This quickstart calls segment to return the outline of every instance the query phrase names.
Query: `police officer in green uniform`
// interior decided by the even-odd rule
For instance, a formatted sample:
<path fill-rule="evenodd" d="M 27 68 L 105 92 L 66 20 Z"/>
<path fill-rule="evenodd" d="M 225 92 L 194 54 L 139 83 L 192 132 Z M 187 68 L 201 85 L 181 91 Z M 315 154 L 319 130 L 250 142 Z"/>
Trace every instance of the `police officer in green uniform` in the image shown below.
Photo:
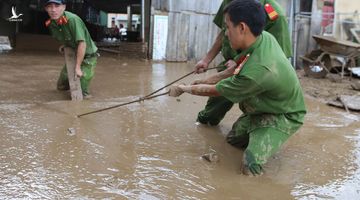
<path fill-rule="evenodd" d="M 237 51 L 233 50 L 230 46 L 228 38 L 225 35 L 226 28 L 224 23 L 223 10 L 225 6 L 229 4 L 233 0 L 224 0 L 221 5 L 219 9 L 217 14 L 214 19 L 214 23 L 222 30 L 217 37 L 215 42 L 210 50 L 203 59 L 198 62 L 195 67 L 195 72 L 200 73 L 204 72 L 208 67 L 209 63 L 214 59 L 217 54 L 221 51 L 225 61 L 219 64 L 219 71 L 224 70 L 226 67 L 228 60 L 233 59 L 238 53 Z M 260 0 L 260 2 L 264 7 L 264 9 L 269 8 L 274 10 L 274 12 L 268 14 L 266 21 L 265 30 L 272 34 L 277 40 L 286 56 L 288 58 L 292 56 L 291 43 L 288 27 L 287 19 L 284 12 L 279 4 L 274 0 Z M 232 109 L 233 103 L 223 97 L 210 97 L 208 100 L 204 110 L 200 111 L 197 118 L 197 121 L 204 124 L 217 125 L 222 120 L 228 110 Z M 194 83 L 200 83 L 198 80 Z"/>
<path fill-rule="evenodd" d="M 207 84 L 187 85 L 175 85 L 171 87 L 169 95 L 175 97 L 180 95 L 184 92 L 201 96 L 224 97 L 233 103 L 238 103 L 240 108 L 243 113 L 234 124 L 226 139 L 231 144 L 245 149 L 243 159 L 243 165 L 244 173 L 251 173 L 255 175 L 260 175 L 263 171 L 263 165 L 267 162 L 268 158 L 278 151 L 283 143 L 302 126 L 306 112 L 302 90 L 295 71 L 276 40 L 271 34 L 262 30 L 265 26 L 265 19 L 266 15 L 262 6 L 259 2 L 252 0 L 233 0 L 224 10 L 225 16 L 225 20 L 227 28 L 226 34 L 233 49 L 242 51 L 236 58 L 238 62 L 232 61 L 228 61 L 228 68 L 202 81 Z"/>
<path fill-rule="evenodd" d="M 52 36 L 59 41 L 65 46 L 60 46 L 60 51 L 63 51 L 63 47 L 66 46 L 75 49 L 76 53 L 76 65 L 75 70 L 76 74 L 80 79 L 82 91 L 84 98 L 90 97 L 89 89 L 89 85 L 92 78 L 93 78 L 97 61 L 97 48 L 90 35 L 84 23 L 81 18 L 74 14 L 64 10 L 66 9 L 65 0 L 48 0 L 45 5 L 45 9 L 51 18 L 44 23 L 49 29 Z M 66 66 L 64 66 L 61 72 L 58 80 L 57 85 L 58 90 L 68 90 L 69 88 L 68 76 L 67 73 Z"/>

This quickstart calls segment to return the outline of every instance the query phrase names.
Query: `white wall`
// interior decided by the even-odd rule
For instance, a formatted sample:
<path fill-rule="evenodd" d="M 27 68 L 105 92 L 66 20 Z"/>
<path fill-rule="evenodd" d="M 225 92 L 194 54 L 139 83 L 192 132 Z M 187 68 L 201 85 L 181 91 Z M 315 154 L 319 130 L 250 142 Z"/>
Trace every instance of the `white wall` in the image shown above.
<path fill-rule="evenodd" d="M 126 27 L 128 26 L 127 23 L 127 14 L 108 13 L 108 17 L 107 26 L 109 28 L 111 28 L 112 22 L 112 18 L 115 18 L 115 25 L 117 25 L 119 27 L 120 24 L 122 24 Z M 137 24 L 140 17 L 140 15 L 132 15 L 132 21 L 133 25 Z"/>
<path fill-rule="evenodd" d="M 344 20 L 348 19 L 352 19 L 355 24 L 352 24 L 356 27 L 360 28 L 360 18 L 359 14 L 360 10 L 360 0 L 352 0 L 354 1 L 346 0 L 335 0 L 335 13 L 337 13 L 335 17 L 335 21 L 336 25 L 335 34 L 336 37 L 344 40 L 347 39 L 347 35 L 344 31 L 343 26 Z M 354 13 L 357 12 L 357 14 Z"/>

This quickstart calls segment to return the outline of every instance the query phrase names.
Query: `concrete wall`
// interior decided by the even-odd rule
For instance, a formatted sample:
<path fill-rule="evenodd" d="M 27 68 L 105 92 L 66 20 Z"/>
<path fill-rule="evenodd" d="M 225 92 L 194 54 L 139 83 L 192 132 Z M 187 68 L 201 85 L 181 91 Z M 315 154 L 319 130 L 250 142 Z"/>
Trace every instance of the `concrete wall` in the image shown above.
<path fill-rule="evenodd" d="M 348 25 L 360 28 L 360 18 L 359 14 L 360 10 L 360 1 L 358 0 L 353 1 L 345 0 L 335 0 L 335 13 L 339 13 L 335 15 L 335 22 L 336 26 L 334 32 L 335 30 L 335 35 L 337 38 L 344 39 L 344 40 L 349 39 L 344 29 L 344 23 L 346 23 L 346 21 L 350 19 L 353 23 L 346 24 Z"/>

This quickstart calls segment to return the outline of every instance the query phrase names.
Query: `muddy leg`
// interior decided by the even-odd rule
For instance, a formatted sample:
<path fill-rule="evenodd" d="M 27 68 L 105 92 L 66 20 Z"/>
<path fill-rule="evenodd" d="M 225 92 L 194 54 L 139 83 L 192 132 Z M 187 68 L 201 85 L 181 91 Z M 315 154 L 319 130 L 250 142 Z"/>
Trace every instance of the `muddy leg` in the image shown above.
<path fill-rule="evenodd" d="M 243 161 L 243 173 L 247 175 L 251 174 L 256 175 L 260 175 L 264 172 L 262 166 L 267 162 L 268 158 L 275 154 L 279 150 L 283 143 L 285 143 L 290 136 L 290 135 L 284 133 L 273 128 L 258 128 L 251 132 L 248 146 L 244 152 Z"/>
<path fill-rule="evenodd" d="M 228 111 L 232 108 L 233 104 L 233 103 L 224 97 L 220 96 L 218 97 L 211 97 L 209 98 L 205 107 L 202 111 L 199 112 L 198 116 L 197 121 L 203 124 L 209 124 L 213 126 L 218 125 Z"/>
<path fill-rule="evenodd" d="M 97 58 L 95 57 L 91 58 L 89 58 L 84 60 L 81 66 L 81 69 L 83 73 L 83 75 L 80 80 L 82 91 L 82 92 L 84 96 L 85 97 L 90 95 L 89 88 L 90 83 L 95 73 L 95 67 L 97 62 Z"/>
<path fill-rule="evenodd" d="M 244 149 L 248 146 L 249 140 L 248 127 L 250 123 L 249 117 L 245 115 L 244 115 L 240 117 L 239 118 L 233 125 L 231 130 L 226 137 L 226 141 L 230 144 L 238 148 Z"/>

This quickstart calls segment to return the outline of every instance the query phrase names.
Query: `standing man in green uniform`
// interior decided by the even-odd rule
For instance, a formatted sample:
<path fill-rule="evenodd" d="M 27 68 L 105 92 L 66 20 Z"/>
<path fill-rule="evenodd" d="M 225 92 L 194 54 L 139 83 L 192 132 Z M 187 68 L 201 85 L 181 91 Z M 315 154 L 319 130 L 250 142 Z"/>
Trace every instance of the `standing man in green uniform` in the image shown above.
<path fill-rule="evenodd" d="M 234 103 L 238 103 L 240 108 L 243 113 L 233 125 L 232 129 L 227 136 L 227 141 L 231 144 L 238 147 L 245 148 L 243 159 L 243 167 L 244 173 L 251 173 L 254 175 L 258 175 L 262 174 L 263 166 L 267 161 L 269 157 L 279 150 L 282 144 L 302 126 L 306 112 L 302 90 L 295 71 L 276 40 L 272 35 L 263 30 L 265 23 L 265 19 L 266 15 L 261 4 L 253 0 L 233 0 L 224 10 L 225 16 L 225 20 L 227 28 L 226 34 L 233 49 L 242 51 L 238 56 L 240 62 L 228 61 L 228 68 L 204 80 L 206 84 L 190 85 L 175 85 L 171 87 L 169 95 L 174 97 L 179 96 L 184 92 L 201 96 L 209 96 L 213 97 L 222 96 Z"/>
<path fill-rule="evenodd" d="M 84 98 L 90 98 L 89 87 L 90 82 L 94 75 L 97 61 L 97 48 L 90 35 L 84 23 L 81 18 L 71 12 L 65 11 L 66 7 L 66 3 L 65 0 L 48 0 L 45 5 L 45 9 L 50 17 L 51 18 L 44 23 L 49 29 L 52 36 L 63 44 L 59 49 L 62 53 L 64 46 L 70 47 L 74 49 L 76 53 L 76 63 L 75 72 L 78 77 L 82 77 L 80 79 L 82 91 Z M 57 84 L 57 90 L 69 90 L 69 85 L 67 71 L 66 66 L 64 66 L 60 74 Z"/>
<path fill-rule="evenodd" d="M 265 30 L 272 34 L 277 40 L 286 56 L 288 58 L 292 56 L 291 43 L 287 20 L 284 12 L 279 4 L 274 0 L 260 0 L 259 2 L 263 5 L 263 9 L 267 11 Z M 230 47 L 229 41 L 225 34 L 226 29 L 224 21 L 223 10 L 225 6 L 229 4 L 232 0 L 223 0 L 218 12 L 214 19 L 214 23 L 222 30 L 217 37 L 215 42 L 209 52 L 195 65 L 195 73 L 201 73 L 207 70 L 208 66 L 220 51 L 225 59 L 226 60 L 219 65 L 219 72 L 225 69 L 227 65 L 227 61 L 234 58 L 238 53 Z M 225 115 L 232 107 L 233 103 L 223 97 L 210 97 L 206 105 L 204 110 L 200 111 L 198 115 L 197 121 L 203 124 L 217 125 L 223 119 Z M 195 83 L 202 83 L 198 81 Z"/>

